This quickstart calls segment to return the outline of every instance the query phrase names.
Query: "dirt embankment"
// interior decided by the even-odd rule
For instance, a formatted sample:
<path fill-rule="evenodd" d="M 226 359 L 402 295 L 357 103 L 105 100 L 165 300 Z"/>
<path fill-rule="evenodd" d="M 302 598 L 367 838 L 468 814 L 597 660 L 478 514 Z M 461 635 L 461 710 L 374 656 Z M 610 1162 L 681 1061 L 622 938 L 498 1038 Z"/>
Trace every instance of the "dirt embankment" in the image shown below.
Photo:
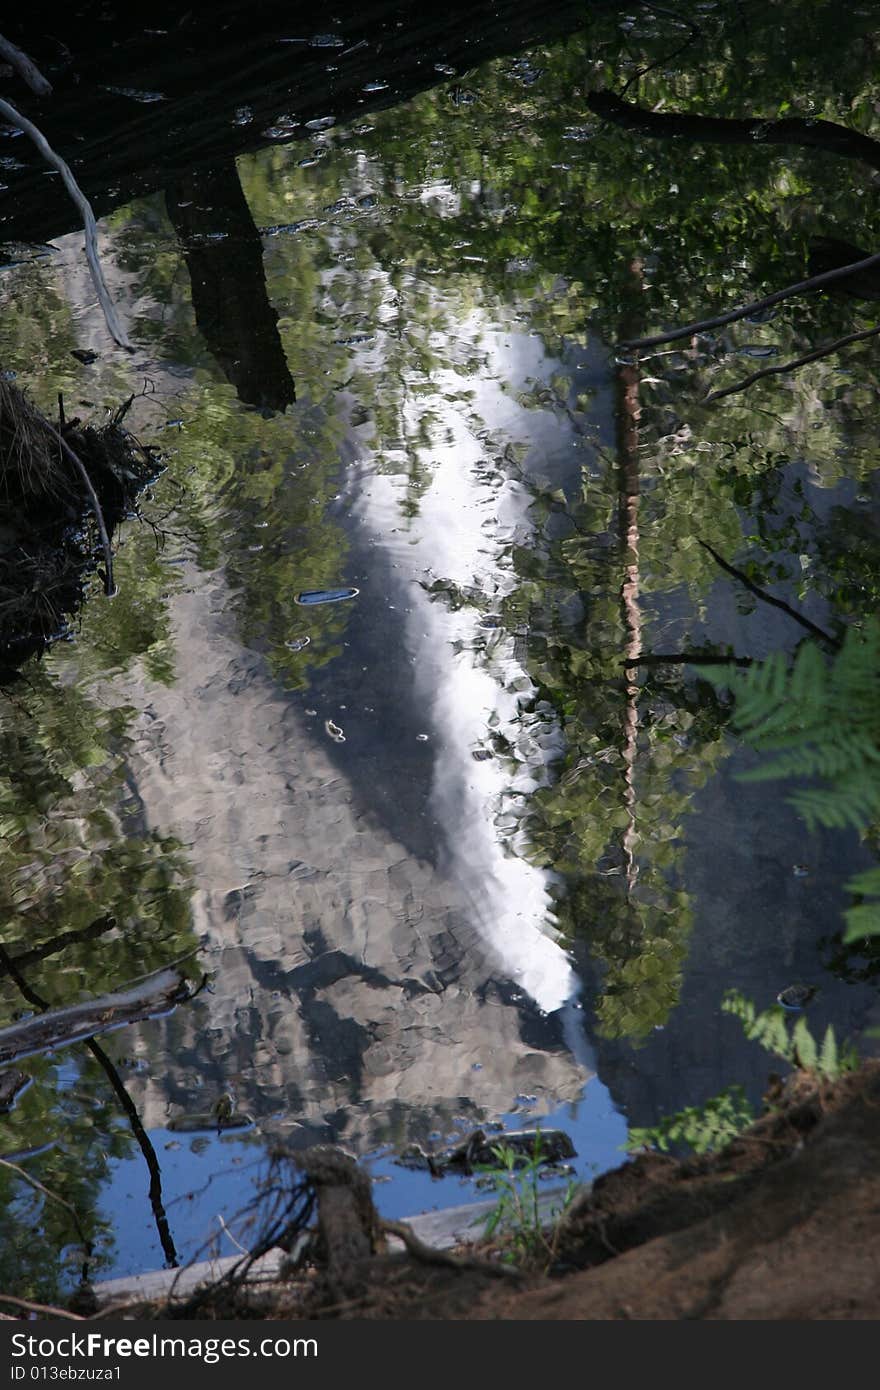
<path fill-rule="evenodd" d="M 322 1149 L 293 1160 L 317 1201 L 319 1218 L 312 1265 L 281 1284 L 251 1290 L 229 1283 L 184 1304 L 136 1310 L 161 1319 L 175 1316 L 387 1319 L 578 1320 L 656 1319 L 787 1320 L 872 1319 L 880 1315 L 880 1062 L 872 1061 L 831 1085 L 804 1071 L 772 1086 L 765 1115 L 718 1156 L 682 1161 L 646 1153 L 601 1178 L 573 1204 L 546 1254 L 547 1271 L 500 1268 L 499 1251 L 474 1248 L 451 1255 L 410 1242 L 406 1258 L 384 1251 L 385 1236 L 401 1229 L 364 1210 L 364 1179 L 353 1162 L 338 1153 L 328 1176 Z M 346 1221 L 361 1222 L 354 1244 Z"/>

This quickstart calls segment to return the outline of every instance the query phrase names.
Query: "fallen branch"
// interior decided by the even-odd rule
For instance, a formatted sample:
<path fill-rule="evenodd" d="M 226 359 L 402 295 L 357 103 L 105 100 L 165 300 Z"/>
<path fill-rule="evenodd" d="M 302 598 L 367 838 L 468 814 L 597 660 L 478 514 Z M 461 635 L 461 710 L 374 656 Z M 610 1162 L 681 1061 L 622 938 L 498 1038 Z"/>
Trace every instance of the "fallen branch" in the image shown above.
<path fill-rule="evenodd" d="M 97 226 L 91 206 L 80 189 L 70 168 L 62 157 L 53 150 L 38 127 L 7 101 L 0 97 L 0 113 L 30 137 L 47 162 L 59 171 L 68 193 L 82 215 L 84 226 L 86 255 L 100 306 L 111 335 L 120 346 L 131 352 L 135 351 L 119 320 L 109 294 L 100 264 L 97 247 Z"/>
<path fill-rule="evenodd" d="M 108 1030 L 161 1013 L 190 998 L 191 992 L 185 980 L 175 970 L 163 969 L 140 985 L 76 1004 L 53 1009 L 0 1030 L 0 1064 L 86 1039 Z"/>
<path fill-rule="evenodd" d="M 0 1303 L 8 1304 L 26 1311 L 72 1321 L 84 1321 L 85 1319 L 80 1315 L 56 1306 L 47 1305 L 4 1293 L 0 1293 Z"/>
<path fill-rule="evenodd" d="M 51 83 L 46 79 L 33 62 L 28 55 L 0 34 L 0 55 L 9 62 L 34 93 L 39 96 L 47 96 L 52 94 L 53 89 Z"/>
<path fill-rule="evenodd" d="M 741 570 L 727 562 L 710 544 L 702 540 L 697 541 L 707 551 L 721 568 L 739 581 L 760 600 L 783 611 L 813 635 L 833 650 L 839 650 L 838 641 L 786 602 L 773 596 L 756 584 Z"/>
<path fill-rule="evenodd" d="M 419 1238 L 405 1222 L 383 1218 L 380 1222 L 381 1229 L 401 1240 L 409 1254 L 421 1262 L 453 1269 L 482 1273 L 493 1276 L 512 1278 L 522 1277 L 521 1272 L 514 1267 L 465 1256 L 458 1256 L 447 1251 L 428 1245 Z"/>
<path fill-rule="evenodd" d="M 623 100 L 611 91 L 593 91 L 586 96 L 587 105 L 593 113 L 621 127 L 653 138 L 695 141 L 716 144 L 772 144 L 816 148 L 848 158 L 860 159 L 874 169 L 880 168 L 880 141 L 827 120 L 798 117 L 779 119 L 718 117 L 671 111 L 654 111 Z"/>
<path fill-rule="evenodd" d="M 788 373 L 831 354 L 852 343 L 865 340 L 880 334 L 880 325 L 873 328 L 852 333 L 823 345 L 797 359 L 758 370 L 731 386 L 711 392 L 704 398 L 703 403 L 708 404 L 745 390 L 762 378 Z"/>
<path fill-rule="evenodd" d="M 729 324 L 790 297 L 815 290 L 863 271 L 880 265 L 880 252 L 857 261 L 822 273 L 791 285 L 764 297 L 712 318 L 696 321 L 675 330 L 640 339 L 623 341 L 620 346 L 627 349 L 639 350 L 688 337 L 704 331 Z"/>

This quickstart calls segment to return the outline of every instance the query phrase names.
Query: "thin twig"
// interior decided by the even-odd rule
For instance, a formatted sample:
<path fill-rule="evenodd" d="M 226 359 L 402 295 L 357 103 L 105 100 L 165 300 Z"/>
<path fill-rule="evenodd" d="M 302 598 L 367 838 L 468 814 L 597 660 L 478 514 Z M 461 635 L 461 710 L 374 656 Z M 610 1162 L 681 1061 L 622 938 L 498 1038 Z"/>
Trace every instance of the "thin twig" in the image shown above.
<path fill-rule="evenodd" d="M 86 1321 L 81 1315 L 72 1312 L 55 1306 L 47 1305 L 4 1293 L 0 1293 L 0 1302 L 10 1304 L 26 1311 L 45 1314 L 72 1321 Z"/>
<path fill-rule="evenodd" d="M 89 494 L 98 524 L 105 558 L 105 592 L 109 598 L 115 593 L 113 574 L 112 553 L 109 536 L 100 503 L 87 471 L 78 455 L 59 431 L 47 420 L 46 426 L 75 465 Z"/>
<path fill-rule="evenodd" d="M 681 652 L 677 653 L 649 653 L 624 660 L 622 664 L 625 668 L 642 665 L 682 664 L 707 665 L 734 664 L 741 666 L 748 666 L 754 663 L 752 658 L 732 655 L 705 654 L 697 652 Z"/>
<path fill-rule="evenodd" d="M 0 1166 L 15 1173 L 34 1189 L 46 1197 L 62 1206 L 72 1215 L 78 1236 L 87 1252 L 90 1248 L 90 1242 L 84 1233 L 80 1222 L 79 1215 L 74 1206 L 39 1182 L 18 1165 L 0 1157 Z"/>
<path fill-rule="evenodd" d="M 90 204 L 80 189 L 70 168 L 63 158 L 54 151 L 39 128 L 7 101 L 0 97 L 0 113 L 30 137 L 46 161 L 59 171 L 68 193 L 80 212 L 84 223 L 86 255 L 101 309 L 111 335 L 120 346 L 131 352 L 135 351 L 120 322 L 110 297 L 99 261 L 97 246 L 97 227 L 93 211 Z"/>
<path fill-rule="evenodd" d="M 251 1252 L 240 1243 L 230 1230 L 221 1213 L 217 1213 L 217 1220 L 221 1228 L 231 1242 L 241 1253 L 249 1258 L 252 1258 Z"/>
<path fill-rule="evenodd" d="M 702 540 L 697 541 L 708 552 L 720 567 L 739 581 L 760 600 L 779 609 L 787 614 L 813 635 L 834 650 L 840 649 L 837 640 L 786 602 L 773 596 L 757 585 L 741 570 L 727 562 L 710 544 Z"/>
<path fill-rule="evenodd" d="M 0 55 L 9 62 L 35 94 L 39 96 L 47 96 L 52 94 L 52 85 L 42 74 L 27 54 L 0 34 Z"/>
<path fill-rule="evenodd" d="M 729 324 L 790 297 L 812 291 L 876 266 L 880 263 L 880 252 L 845 266 L 839 267 L 788 286 L 769 295 L 712 318 L 696 321 L 672 331 L 640 339 L 623 341 L 620 346 L 627 349 L 642 349 L 688 337 L 706 330 Z"/>
<path fill-rule="evenodd" d="M 712 392 L 703 399 L 704 405 L 745 390 L 760 379 L 771 376 L 785 374 L 826 356 L 852 343 L 865 340 L 880 334 L 880 325 L 870 329 L 852 333 L 823 345 L 799 358 L 756 371 L 734 385 Z"/>

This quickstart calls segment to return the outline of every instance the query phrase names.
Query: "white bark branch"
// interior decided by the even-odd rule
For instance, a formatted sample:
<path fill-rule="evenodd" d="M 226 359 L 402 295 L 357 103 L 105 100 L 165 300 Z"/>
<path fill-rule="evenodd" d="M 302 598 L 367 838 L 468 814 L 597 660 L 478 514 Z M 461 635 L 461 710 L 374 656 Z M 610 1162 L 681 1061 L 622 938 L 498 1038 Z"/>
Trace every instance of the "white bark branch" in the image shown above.
<path fill-rule="evenodd" d="M 80 189 L 71 170 L 63 158 L 54 151 L 38 128 L 4 99 L 0 98 L 0 113 L 25 133 L 34 143 L 46 161 L 59 171 L 69 195 L 81 213 L 84 225 L 86 255 L 100 306 L 111 335 L 120 346 L 131 352 L 135 350 L 120 322 L 108 291 L 100 265 L 97 247 L 97 227 L 91 206 Z"/>
<path fill-rule="evenodd" d="M 52 95 L 52 85 L 43 75 L 29 57 L 15 45 L 0 35 L 0 55 L 9 62 L 35 94 L 42 96 Z"/>

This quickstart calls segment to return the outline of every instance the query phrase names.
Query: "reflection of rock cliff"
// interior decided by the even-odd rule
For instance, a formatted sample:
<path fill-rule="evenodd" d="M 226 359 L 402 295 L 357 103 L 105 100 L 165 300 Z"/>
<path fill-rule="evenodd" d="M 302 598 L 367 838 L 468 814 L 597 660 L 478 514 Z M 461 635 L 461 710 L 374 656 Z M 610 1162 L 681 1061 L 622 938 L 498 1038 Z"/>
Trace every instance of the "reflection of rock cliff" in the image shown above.
<path fill-rule="evenodd" d="M 233 1087 L 238 1105 L 275 1127 L 303 1126 L 303 1139 L 328 1131 L 361 1146 L 432 1128 L 455 1114 L 492 1115 L 510 1109 L 519 1091 L 536 1095 L 539 1109 L 578 1096 L 588 1075 L 565 1048 L 558 1016 L 544 1017 L 508 979 L 503 959 L 489 952 L 457 883 L 411 856 L 371 817 L 358 810 L 350 786 L 324 748 L 321 720 L 304 714 L 268 680 L 259 657 L 238 646 L 222 580 L 194 575 L 194 587 L 175 601 L 178 677 L 170 688 L 145 682 L 125 692 L 141 711 L 132 775 L 148 824 L 176 832 L 187 845 L 197 886 L 193 912 L 215 988 L 189 1011 L 150 1027 L 150 1077 L 138 1098 L 148 1126 L 160 1126 L 177 1107 L 204 1108 L 205 1088 Z M 548 936 L 546 952 L 560 953 Z"/>

